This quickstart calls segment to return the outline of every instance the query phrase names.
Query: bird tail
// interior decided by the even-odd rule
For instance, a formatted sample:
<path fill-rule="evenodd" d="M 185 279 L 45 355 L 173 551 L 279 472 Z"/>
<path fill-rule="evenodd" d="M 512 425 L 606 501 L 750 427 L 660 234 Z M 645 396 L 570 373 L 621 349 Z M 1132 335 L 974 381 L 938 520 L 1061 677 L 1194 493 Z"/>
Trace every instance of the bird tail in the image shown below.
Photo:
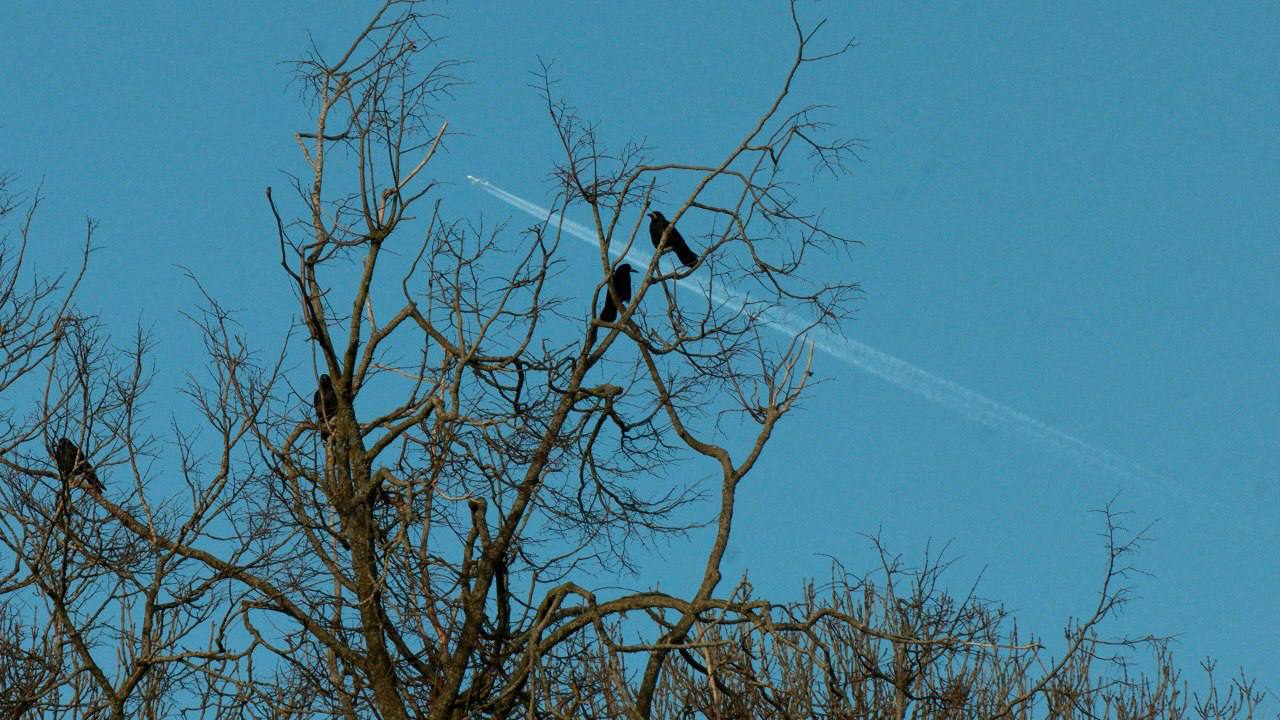
<path fill-rule="evenodd" d="M 698 258 L 697 254 L 693 252 L 690 248 L 677 246 L 675 249 L 676 254 L 681 263 L 688 267 L 692 267 L 696 265 Z"/>

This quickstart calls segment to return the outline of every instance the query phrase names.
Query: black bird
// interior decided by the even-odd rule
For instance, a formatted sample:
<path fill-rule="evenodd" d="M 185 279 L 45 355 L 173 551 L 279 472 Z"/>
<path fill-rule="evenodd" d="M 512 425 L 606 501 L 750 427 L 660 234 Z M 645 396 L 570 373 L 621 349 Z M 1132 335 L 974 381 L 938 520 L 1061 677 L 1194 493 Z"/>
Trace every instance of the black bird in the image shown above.
<path fill-rule="evenodd" d="M 610 284 L 619 301 L 625 304 L 631 299 L 631 281 L 630 274 L 636 271 L 627 263 L 622 263 L 615 268 L 611 275 Z M 614 322 L 618 316 L 618 309 L 615 305 L 612 296 L 606 289 L 603 308 L 600 314 L 600 320 L 607 322 Z"/>
<path fill-rule="evenodd" d="M 665 230 L 670 226 L 670 230 L 666 242 L 666 248 L 674 251 L 680 262 L 687 267 L 693 267 L 698 262 L 698 255 L 692 251 L 678 230 L 672 226 L 662 213 L 658 211 L 653 211 L 648 214 L 651 219 L 649 230 L 652 242 L 655 248 L 658 248 Z"/>
<path fill-rule="evenodd" d="M 57 465 L 60 477 L 64 483 L 74 483 L 80 486 L 89 485 L 101 493 L 104 489 L 104 485 L 97 476 L 95 471 L 82 452 L 73 442 L 63 436 L 58 442 L 53 455 Z"/>
<path fill-rule="evenodd" d="M 338 410 L 338 400 L 330 376 L 326 374 L 322 374 L 319 379 L 319 389 L 314 393 L 313 400 L 320 434 L 322 439 L 327 439 L 330 434 L 330 424 L 336 417 Z"/>

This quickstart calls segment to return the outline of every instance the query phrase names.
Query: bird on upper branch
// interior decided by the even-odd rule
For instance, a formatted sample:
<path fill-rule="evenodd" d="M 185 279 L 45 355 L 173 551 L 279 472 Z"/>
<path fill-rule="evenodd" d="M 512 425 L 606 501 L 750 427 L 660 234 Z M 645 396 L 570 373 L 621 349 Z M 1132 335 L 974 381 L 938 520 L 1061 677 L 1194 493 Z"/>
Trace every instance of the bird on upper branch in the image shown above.
<path fill-rule="evenodd" d="M 659 248 L 665 231 L 670 228 L 666 238 L 665 247 L 674 252 L 681 263 L 687 267 L 694 267 L 698 261 L 698 256 L 688 245 L 677 229 L 658 211 L 653 211 L 648 214 L 651 219 L 649 227 L 650 236 L 655 249 Z"/>
<path fill-rule="evenodd" d="M 58 441 L 56 447 L 52 453 L 56 463 L 61 478 L 64 483 L 73 483 L 80 487 L 89 486 L 101 493 L 104 489 L 104 485 L 97 476 L 95 470 L 78 446 L 66 437 L 62 437 Z"/>

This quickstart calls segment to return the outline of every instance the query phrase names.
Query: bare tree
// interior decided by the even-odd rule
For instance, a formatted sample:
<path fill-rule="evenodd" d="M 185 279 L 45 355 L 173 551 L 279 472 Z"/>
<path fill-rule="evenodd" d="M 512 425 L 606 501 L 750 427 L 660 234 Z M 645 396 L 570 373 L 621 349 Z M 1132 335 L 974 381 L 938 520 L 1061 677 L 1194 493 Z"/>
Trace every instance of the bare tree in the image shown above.
<path fill-rule="evenodd" d="M 825 717 L 1190 716 L 1187 701 L 1158 642 L 1156 679 L 1103 679 L 1099 625 L 1126 598 L 1124 580 L 1131 545 L 1107 514 L 1109 559 L 1096 609 L 1069 630 L 1057 661 L 1009 628 L 998 605 L 943 592 L 937 562 L 911 572 L 883 549 L 879 580 L 840 574 L 791 604 L 758 599 L 747 582 L 723 591 L 721 564 L 731 536 L 737 496 L 776 427 L 806 391 L 813 352 L 804 335 L 771 335 L 764 317 L 780 311 L 834 328 L 846 315 L 855 284 L 811 282 L 806 268 L 851 246 L 787 180 L 791 166 L 839 175 L 860 149 L 857 141 L 830 138 L 819 106 L 797 105 L 790 93 L 796 75 L 848 51 L 849 43 L 820 48 L 820 26 L 806 27 L 791 6 L 796 53 L 772 102 L 708 164 L 656 158 L 638 144 L 607 148 L 594 124 L 556 94 L 551 66 L 542 66 L 536 85 L 564 154 L 555 171 L 558 213 L 573 209 L 589 215 L 599 247 L 590 302 L 557 271 L 570 248 L 553 216 L 522 233 L 449 219 L 428 168 L 450 135 L 437 106 L 456 86 L 456 62 L 435 59 L 434 18 L 412 2 L 389 0 L 337 57 L 314 52 L 294 65 L 315 123 L 295 136 L 306 168 L 287 193 L 266 192 L 282 274 L 297 300 L 294 331 L 274 347 L 255 349 L 224 305 L 207 293 L 195 319 L 209 363 L 182 391 L 204 416 L 203 428 L 174 427 L 163 440 L 144 413 L 150 339 L 141 332 L 120 350 L 70 301 L 76 280 L 17 284 L 30 214 L 15 245 L 5 240 L 6 292 L 0 296 L 1 390 L 25 379 L 28 412 L 3 416 L 0 542 L 12 566 L 0 578 L 3 712 L 42 717 Z M 705 524 L 712 528 L 697 586 L 671 593 L 640 573 L 636 591 L 589 587 L 589 577 L 641 570 L 636 549 Z M 696 249 L 677 260 L 659 252 L 636 273 L 629 299 L 608 281 L 660 202 Z M 103 485 L 75 481 L 50 455 L 61 437 L 74 442 Z M 1257 706 L 1251 685 L 1206 702 L 1238 716 Z M 681 296 L 675 288 L 695 277 L 712 292 Z M 607 296 L 617 317 L 598 317 Z M 655 241 L 671 249 L 672 229 Z"/>

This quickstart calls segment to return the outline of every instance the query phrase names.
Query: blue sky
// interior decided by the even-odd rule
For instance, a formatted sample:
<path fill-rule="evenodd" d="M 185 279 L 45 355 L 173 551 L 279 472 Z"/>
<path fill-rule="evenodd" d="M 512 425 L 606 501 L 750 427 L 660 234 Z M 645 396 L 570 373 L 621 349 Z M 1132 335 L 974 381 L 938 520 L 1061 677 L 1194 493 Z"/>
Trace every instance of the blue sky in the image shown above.
<path fill-rule="evenodd" d="M 829 3 L 805 9 L 829 15 L 829 41 L 855 35 L 860 46 L 848 58 L 814 68 L 796 87 L 800 98 L 834 105 L 828 118 L 870 146 L 850 178 L 814 184 L 810 197 L 832 224 L 863 243 L 837 271 L 861 281 L 866 294 L 845 334 L 975 390 L 1148 469 L 1142 477 L 1125 478 L 971 421 L 827 357 L 815 369 L 825 381 L 779 433 L 743 494 L 728 578 L 749 568 L 758 588 L 794 596 L 802 578 L 825 573 L 829 553 L 856 570 L 875 564 L 863 533 L 881 532 L 892 549 L 917 559 L 931 539 L 960 558 L 952 579 L 962 585 L 985 570 L 980 590 L 1018 610 L 1024 626 L 1054 637 L 1062 620 L 1089 608 L 1104 559 L 1094 510 L 1117 494 L 1134 527 L 1155 523 L 1134 602 L 1112 628 L 1180 635 L 1180 662 L 1189 672 L 1207 654 L 1260 675 L 1265 686 L 1280 690 L 1280 647 L 1266 631 L 1280 606 L 1280 321 L 1280 8 L 1273 4 L 1097 4 L 983 4 Z M 34 259 L 45 272 L 60 271 L 79 245 L 84 215 L 102 220 L 99 245 L 81 300 L 122 332 L 139 320 L 158 336 L 158 388 L 175 387 L 201 360 L 185 352 L 196 335 L 180 313 L 199 299 L 177 266 L 193 267 L 211 292 L 236 308 L 290 298 L 274 258 L 274 232 L 261 190 L 304 167 L 292 138 L 306 117 L 284 62 L 305 50 L 310 30 L 320 48 L 337 49 L 372 10 L 326 3 L 249 5 L 127 3 L 10 5 L 0 33 L 0 166 L 45 189 Z M 528 85 L 539 58 L 554 59 L 561 92 L 614 143 L 644 137 L 659 159 L 718 159 L 770 98 L 792 52 L 783 8 L 770 4 L 645 2 L 571 5 L 457 3 L 442 5 L 442 53 L 468 62 L 454 102 L 439 109 L 457 135 L 433 168 L 451 213 L 526 224 L 526 218 L 466 184 L 465 174 L 481 175 L 534 202 L 546 202 L 556 147 L 543 107 Z M 247 313 L 248 327 L 265 345 L 288 321 L 277 314 Z M 157 419 L 188 412 L 168 393 L 152 395 Z M 662 584 L 668 589 L 696 570 L 673 562 Z"/>

